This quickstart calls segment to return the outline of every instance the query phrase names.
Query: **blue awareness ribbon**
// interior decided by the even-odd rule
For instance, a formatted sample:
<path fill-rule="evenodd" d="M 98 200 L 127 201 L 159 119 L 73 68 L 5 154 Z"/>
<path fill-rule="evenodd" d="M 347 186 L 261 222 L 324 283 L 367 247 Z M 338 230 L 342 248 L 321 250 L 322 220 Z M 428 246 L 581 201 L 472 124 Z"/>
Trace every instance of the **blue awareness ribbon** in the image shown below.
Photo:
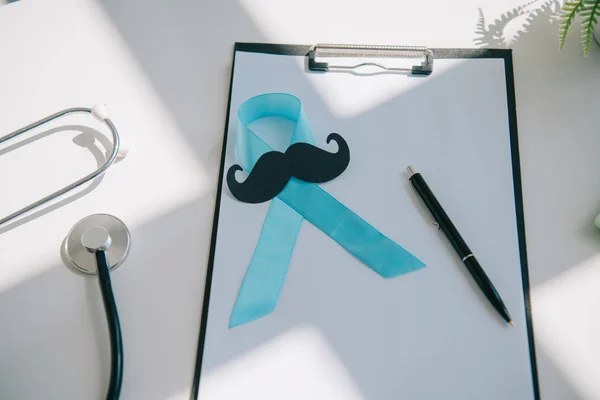
<path fill-rule="evenodd" d="M 283 190 L 272 200 L 252 258 L 236 300 L 229 322 L 230 328 L 253 321 L 269 314 L 275 309 L 280 294 L 303 219 L 313 224 L 361 261 L 384 278 L 391 278 L 425 267 L 422 262 L 402 247 L 384 235 L 317 185 L 291 178 Z M 248 174 L 262 155 L 274 150 L 247 126 L 253 122 L 264 117 L 282 117 L 296 123 L 289 145 L 299 142 L 314 144 L 314 139 L 300 100 L 293 95 L 281 93 L 270 93 L 253 97 L 239 106 L 236 137 L 236 151 L 239 163 Z"/>

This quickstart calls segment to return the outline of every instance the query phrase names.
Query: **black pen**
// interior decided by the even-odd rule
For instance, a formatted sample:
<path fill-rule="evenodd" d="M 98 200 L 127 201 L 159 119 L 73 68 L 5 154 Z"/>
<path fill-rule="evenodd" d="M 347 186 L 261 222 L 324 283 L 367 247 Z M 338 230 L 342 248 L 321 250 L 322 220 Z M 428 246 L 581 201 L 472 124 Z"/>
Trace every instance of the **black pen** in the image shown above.
<path fill-rule="evenodd" d="M 423 201 L 442 231 L 446 236 L 471 275 L 486 297 L 502 317 L 512 326 L 514 326 L 512 319 L 501 298 L 494 286 L 486 274 L 446 213 L 436 198 L 420 173 L 416 173 L 411 165 L 407 169 L 410 175 L 409 179 L 416 191 Z"/>

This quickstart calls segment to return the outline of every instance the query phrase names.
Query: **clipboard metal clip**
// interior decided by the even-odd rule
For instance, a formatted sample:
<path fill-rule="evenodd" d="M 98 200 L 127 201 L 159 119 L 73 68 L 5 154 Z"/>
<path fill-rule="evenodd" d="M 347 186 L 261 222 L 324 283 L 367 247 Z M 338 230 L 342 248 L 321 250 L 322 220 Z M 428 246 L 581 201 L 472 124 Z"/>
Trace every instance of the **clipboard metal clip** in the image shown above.
<path fill-rule="evenodd" d="M 333 71 L 344 71 L 359 74 L 357 70 L 367 67 L 375 68 L 376 71 L 369 74 L 386 73 L 398 73 L 412 75 L 431 75 L 433 68 L 433 52 L 425 47 L 397 46 L 362 45 L 318 44 L 311 48 L 308 54 L 308 70 L 324 72 Z"/>

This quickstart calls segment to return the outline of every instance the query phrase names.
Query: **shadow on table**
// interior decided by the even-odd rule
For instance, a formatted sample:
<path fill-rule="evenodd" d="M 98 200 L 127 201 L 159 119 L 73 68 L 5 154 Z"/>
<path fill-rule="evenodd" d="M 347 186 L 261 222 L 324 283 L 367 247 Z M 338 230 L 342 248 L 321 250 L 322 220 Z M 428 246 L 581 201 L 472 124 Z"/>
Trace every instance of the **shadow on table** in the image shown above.
<path fill-rule="evenodd" d="M 209 7 L 206 2 L 194 0 L 171 0 L 167 2 L 156 0 L 99 0 L 115 23 L 122 36 L 139 61 L 148 77 L 176 120 L 189 145 L 207 169 L 207 173 L 217 177 L 221 151 L 221 141 L 214 143 L 214 138 L 222 138 L 223 134 L 234 41 L 265 41 L 263 37 L 236 0 L 226 0 L 211 2 Z"/>

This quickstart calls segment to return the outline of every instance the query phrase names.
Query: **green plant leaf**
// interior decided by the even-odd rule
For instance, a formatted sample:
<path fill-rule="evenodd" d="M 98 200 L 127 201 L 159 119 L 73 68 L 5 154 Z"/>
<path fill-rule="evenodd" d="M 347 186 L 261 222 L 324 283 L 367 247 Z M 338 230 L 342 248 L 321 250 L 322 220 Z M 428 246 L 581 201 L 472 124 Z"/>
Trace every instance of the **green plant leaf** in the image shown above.
<path fill-rule="evenodd" d="M 582 44 L 585 57 L 589 56 L 591 44 L 593 36 L 594 28 L 598 22 L 598 16 L 600 16 L 600 0 L 582 0 L 580 15 L 585 17 L 582 22 Z"/>
<path fill-rule="evenodd" d="M 560 17 L 559 30 L 559 47 L 562 51 L 569 28 L 578 12 L 582 6 L 584 0 L 574 1 L 566 2 L 562 8 L 562 13 Z"/>

